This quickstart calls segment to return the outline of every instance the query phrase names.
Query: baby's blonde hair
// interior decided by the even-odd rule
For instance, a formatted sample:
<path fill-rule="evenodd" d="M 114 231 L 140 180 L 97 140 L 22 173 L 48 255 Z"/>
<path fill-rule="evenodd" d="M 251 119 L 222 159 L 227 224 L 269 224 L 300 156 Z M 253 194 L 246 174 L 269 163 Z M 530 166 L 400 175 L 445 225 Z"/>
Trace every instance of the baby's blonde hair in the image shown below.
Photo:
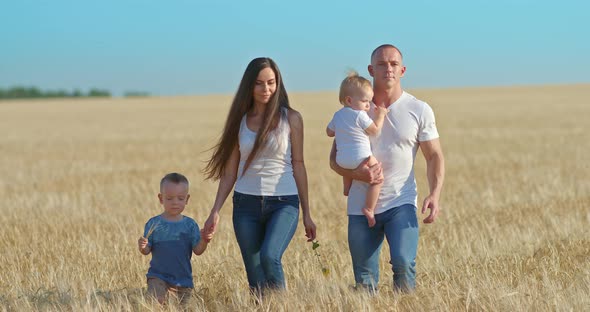
<path fill-rule="evenodd" d="M 367 79 L 361 76 L 355 71 L 350 71 L 347 76 L 342 82 L 340 86 L 339 100 L 342 105 L 346 105 L 345 100 L 347 96 L 350 96 L 356 92 L 365 88 L 372 88 L 371 82 Z"/>

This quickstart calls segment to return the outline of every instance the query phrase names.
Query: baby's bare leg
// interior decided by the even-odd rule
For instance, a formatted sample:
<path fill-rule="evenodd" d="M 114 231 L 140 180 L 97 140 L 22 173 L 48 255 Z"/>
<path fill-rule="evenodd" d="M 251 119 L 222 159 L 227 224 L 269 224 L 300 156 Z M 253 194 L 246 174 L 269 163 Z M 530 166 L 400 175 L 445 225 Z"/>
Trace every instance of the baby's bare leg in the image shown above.
<path fill-rule="evenodd" d="M 344 196 L 348 196 L 349 194 L 350 189 L 352 184 L 353 179 L 352 179 L 348 177 L 343 177 L 343 192 Z"/>
<path fill-rule="evenodd" d="M 365 207 L 362 210 L 363 214 L 367 217 L 369 227 L 373 227 L 376 221 L 374 215 L 375 208 L 379 195 L 381 187 L 381 183 L 376 184 L 371 184 L 368 189 L 365 203 Z M 369 158 L 368 165 L 371 166 L 377 163 L 376 157 L 370 156 Z"/>

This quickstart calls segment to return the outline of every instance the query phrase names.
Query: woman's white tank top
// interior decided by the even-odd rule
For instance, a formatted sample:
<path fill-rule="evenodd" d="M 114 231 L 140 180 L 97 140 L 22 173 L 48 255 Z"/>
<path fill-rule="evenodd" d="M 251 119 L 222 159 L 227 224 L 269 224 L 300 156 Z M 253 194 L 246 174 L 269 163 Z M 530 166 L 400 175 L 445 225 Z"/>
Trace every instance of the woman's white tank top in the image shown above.
<path fill-rule="evenodd" d="M 250 130 L 247 126 L 245 114 L 241 120 L 239 134 L 239 143 L 240 159 L 236 184 L 234 190 L 240 193 L 253 195 L 272 196 L 294 195 L 298 194 L 293 172 L 291 153 L 290 128 L 287 116 L 287 109 L 281 110 L 281 118 L 277 129 L 269 133 L 266 146 L 261 147 L 257 155 L 252 161 L 244 174 L 242 174 L 245 163 L 253 147 L 257 133 Z"/>

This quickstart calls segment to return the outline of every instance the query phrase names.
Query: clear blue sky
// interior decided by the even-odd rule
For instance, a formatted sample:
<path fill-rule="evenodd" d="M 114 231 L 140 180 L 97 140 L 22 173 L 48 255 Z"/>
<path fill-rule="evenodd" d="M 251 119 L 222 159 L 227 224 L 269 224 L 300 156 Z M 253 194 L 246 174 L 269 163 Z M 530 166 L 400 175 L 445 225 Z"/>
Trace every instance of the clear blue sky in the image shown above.
<path fill-rule="evenodd" d="M 117 95 L 129 90 L 146 91 L 156 95 L 234 93 L 247 64 L 253 57 L 270 56 L 278 62 L 289 91 L 336 90 L 348 69 L 355 69 L 365 76 L 371 50 L 382 43 L 393 43 L 402 50 L 407 71 L 402 85 L 413 88 L 496 85 L 567 83 L 590 82 L 590 1 L 478 0 L 450 1 L 345 1 L 300 0 L 296 1 L 212 1 L 88 0 L 3 0 L 0 6 L 0 86 L 33 85 L 44 89 L 105 88 Z"/>

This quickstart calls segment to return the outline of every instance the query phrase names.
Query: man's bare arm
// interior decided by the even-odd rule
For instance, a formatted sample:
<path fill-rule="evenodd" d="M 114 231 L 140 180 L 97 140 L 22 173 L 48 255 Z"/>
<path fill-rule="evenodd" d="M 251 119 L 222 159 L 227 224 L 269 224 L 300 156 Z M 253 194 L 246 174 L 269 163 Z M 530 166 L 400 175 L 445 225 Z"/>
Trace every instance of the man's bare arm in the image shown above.
<path fill-rule="evenodd" d="M 424 219 L 424 223 L 433 223 L 440 211 L 439 202 L 444 180 L 445 171 L 444 160 L 441 144 L 439 139 L 435 139 L 428 141 L 420 142 L 420 147 L 426 160 L 427 168 L 427 176 L 430 190 L 430 194 L 425 198 L 422 209 L 422 213 L 425 213 L 427 209 L 430 209 L 430 214 Z"/>
<path fill-rule="evenodd" d="M 352 178 L 353 180 L 357 180 L 372 184 L 375 183 L 379 183 L 383 182 L 382 170 L 380 162 L 371 167 L 367 166 L 368 159 L 362 162 L 357 168 L 353 169 L 346 169 L 339 166 L 336 161 L 336 143 L 334 140 L 330 154 L 330 168 L 338 174 L 342 176 Z"/>

